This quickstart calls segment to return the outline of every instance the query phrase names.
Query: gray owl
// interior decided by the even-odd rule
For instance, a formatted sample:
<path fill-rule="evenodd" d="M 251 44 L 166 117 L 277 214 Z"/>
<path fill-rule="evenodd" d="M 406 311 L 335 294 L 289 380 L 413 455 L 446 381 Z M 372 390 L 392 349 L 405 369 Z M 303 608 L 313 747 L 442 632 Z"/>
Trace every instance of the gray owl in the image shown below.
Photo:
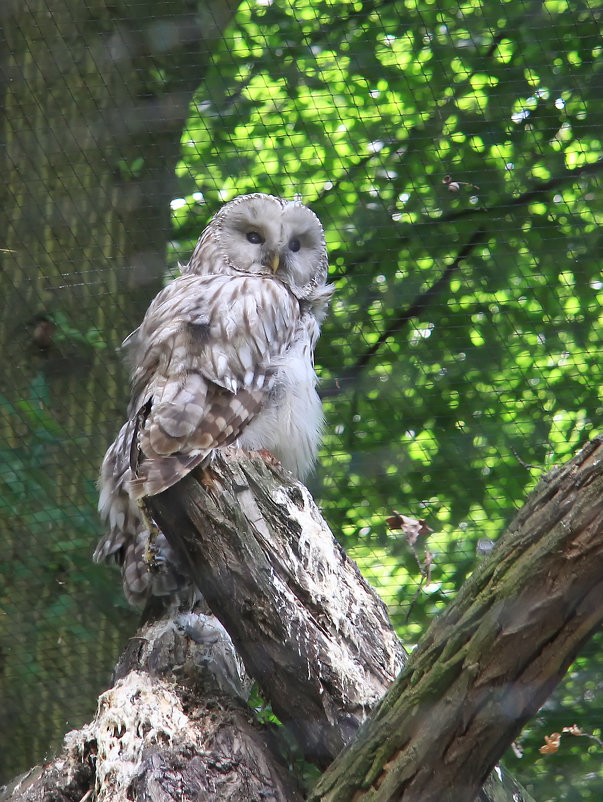
<path fill-rule="evenodd" d="M 174 569 L 151 575 L 143 558 L 149 537 L 136 500 L 162 492 L 210 457 L 215 449 L 231 445 L 269 451 L 299 478 L 303 478 L 314 464 L 323 420 L 313 364 L 314 349 L 333 288 L 326 285 L 328 263 L 323 230 L 317 216 L 302 204 L 259 193 L 237 197 L 219 211 L 201 235 L 188 265 L 152 302 L 141 325 L 123 342 L 132 370 L 132 390 L 127 421 L 106 453 L 101 469 L 99 511 L 110 529 L 95 548 L 94 561 L 114 560 L 123 566 L 124 593 L 131 603 L 140 603 L 151 593 L 168 593 L 177 589 L 180 579 Z M 171 551 L 162 535 L 155 544 L 169 565 Z"/>

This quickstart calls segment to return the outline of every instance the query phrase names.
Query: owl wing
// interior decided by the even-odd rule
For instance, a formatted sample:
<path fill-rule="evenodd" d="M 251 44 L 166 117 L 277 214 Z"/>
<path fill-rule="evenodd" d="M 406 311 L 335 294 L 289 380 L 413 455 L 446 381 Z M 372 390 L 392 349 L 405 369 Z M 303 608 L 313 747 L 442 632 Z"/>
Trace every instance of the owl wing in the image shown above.
<path fill-rule="evenodd" d="M 185 275 L 171 283 L 152 303 L 141 326 L 125 343 L 134 364 L 131 415 L 137 422 L 132 447 L 130 495 L 136 498 L 161 492 L 179 480 L 210 454 L 213 449 L 234 443 L 247 424 L 258 414 L 270 393 L 276 362 L 291 347 L 301 314 L 299 302 L 283 284 L 271 278 L 255 276 L 211 276 Z"/>
<path fill-rule="evenodd" d="M 136 606 L 143 605 L 150 591 L 155 597 L 188 592 L 190 584 L 178 557 L 162 533 L 153 538 L 154 565 L 161 570 L 150 571 L 147 559 L 150 534 L 140 514 L 137 502 L 130 497 L 127 488 L 131 477 L 130 462 L 131 445 L 135 435 L 136 420 L 128 420 L 108 450 L 103 461 L 99 483 L 99 512 L 109 526 L 108 531 L 100 539 L 93 556 L 94 562 L 114 562 L 122 567 L 122 578 L 124 593 L 131 605 Z"/>

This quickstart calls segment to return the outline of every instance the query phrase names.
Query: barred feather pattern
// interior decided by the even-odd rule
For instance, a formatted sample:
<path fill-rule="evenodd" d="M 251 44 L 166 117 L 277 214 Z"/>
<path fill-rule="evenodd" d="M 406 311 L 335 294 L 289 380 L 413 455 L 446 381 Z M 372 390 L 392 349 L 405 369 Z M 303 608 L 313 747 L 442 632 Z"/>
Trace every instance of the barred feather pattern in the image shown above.
<path fill-rule="evenodd" d="M 326 284 L 327 260 L 323 231 L 318 219 L 306 206 L 265 195 L 241 196 L 222 208 L 201 236 L 187 267 L 153 300 L 141 325 L 125 340 L 123 346 L 131 367 L 132 389 L 127 421 L 106 453 L 101 470 L 99 510 L 109 529 L 94 551 L 95 561 L 114 561 L 122 565 L 124 592 L 131 603 L 140 604 L 150 594 L 174 593 L 186 585 L 185 572 L 162 534 L 153 543 L 162 570 L 150 572 L 144 557 L 150 535 L 139 509 L 138 500 L 164 491 L 197 466 L 209 460 L 216 449 L 230 445 L 269 451 L 301 479 L 311 469 L 318 449 L 323 416 L 316 388 L 313 354 L 332 291 Z"/>

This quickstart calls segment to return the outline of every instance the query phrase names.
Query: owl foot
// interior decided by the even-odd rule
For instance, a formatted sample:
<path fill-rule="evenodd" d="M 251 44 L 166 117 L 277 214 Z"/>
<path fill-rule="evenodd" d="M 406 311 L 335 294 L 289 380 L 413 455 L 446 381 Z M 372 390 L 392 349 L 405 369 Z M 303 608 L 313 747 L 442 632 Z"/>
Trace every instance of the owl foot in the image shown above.
<path fill-rule="evenodd" d="M 255 452 L 264 460 L 264 462 L 270 465 L 281 466 L 281 462 L 276 458 L 272 452 L 266 449 L 260 449 Z"/>
<path fill-rule="evenodd" d="M 159 551 L 155 544 L 156 539 L 162 534 L 152 517 L 145 502 L 145 497 L 138 499 L 138 506 L 143 523 L 149 534 L 149 535 L 143 559 L 150 571 L 160 569 L 161 562 L 158 558 Z"/>

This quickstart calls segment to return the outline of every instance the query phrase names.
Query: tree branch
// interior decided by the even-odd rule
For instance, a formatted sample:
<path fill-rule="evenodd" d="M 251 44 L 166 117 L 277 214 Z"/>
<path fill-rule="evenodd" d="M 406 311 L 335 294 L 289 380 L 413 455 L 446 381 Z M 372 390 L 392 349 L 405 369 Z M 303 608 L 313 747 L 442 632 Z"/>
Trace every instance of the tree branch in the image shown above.
<path fill-rule="evenodd" d="M 292 728 L 307 755 L 324 765 L 345 742 L 350 742 L 393 681 L 405 655 L 387 620 L 384 607 L 334 541 L 306 489 L 266 456 L 225 449 L 209 465 L 148 502 L 169 540 L 187 559 L 192 575 L 231 632 L 238 648 L 279 716 Z M 375 727 L 383 743 L 372 742 L 355 762 L 346 763 L 335 786 L 325 793 L 324 799 L 359 799 L 366 789 L 387 788 L 393 762 L 404 753 L 424 785 L 413 800 L 448 799 L 431 788 L 453 787 L 470 763 L 469 775 L 497 759 L 525 711 L 521 707 L 543 670 L 543 654 L 560 677 L 576 644 L 585 638 L 603 613 L 588 606 L 594 574 L 602 586 L 601 546 L 588 526 L 601 517 L 601 444 L 572 467 L 559 472 L 519 519 L 495 559 L 485 563 L 419 647 L 412 675 L 403 674 L 378 709 L 372 729 L 360 728 L 358 744 L 362 750 Z M 248 681 L 225 630 L 212 615 L 186 613 L 145 626 L 130 643 L 117 668 L 115 687 L 100 697 L 98 714 L 91 724 L 67 736 L 65 750 L 58 759 L 17 780 L 2 801 L 27 802 L 82 800 L 152 799 L 157 802 L 202 798 L 215 802 L 263 797 L 278 802 L 300 802 L 299 789 L 275 756 L 267 729 L 258 727 L 245 703 Z M 507 776 L 501 784 L 498 771 L 491 775 L 478 797 L 486 802 L 528 797 Z M 587 527 L 571 507 L 573 490 L 593 508 Z M 508 688 L 517 666 L 521 681 L 519 699 Z M 500 728 L 496 715 L 517 714 Z M 583 622 L 574 630 L 576 608 L 582 610 Z M 397 717 L 406 692 L 412 699 Z M 538 523 L 537 534 L 528 534 L 534 517 Z M 576 536 L 566 544 L 567 528 Z M 563 574 L 555 573 L 557 559 Z"/>
<path fill-rule="evenodd" d="M 528 189 L 524 192 L 514 197 L 508 198 L 492 206 L 486 207 L 474 207 L 457 211 L 437 218 L 425 220 L 425 225 L 442 224 L 453 222 L 466 218 L 476 218 L 488 215 L 498 220 L 498 214 L 506 213 L 514 208 L 526 206 L 533 201 L 540 199 L 543 194 L 558 188 L 563 185 L 574 181 L 583 176 L 593 176 L 603 171 L 603 158 L 596 162 L 585 164 L 580 167 L 566 170 L 559 174 Z"/>
<path fill-rule="evenodd" d="M 146 500 L 151 512 L 174 549 L 178 549 L 208 603 L 228 631 L 250 675 L 257 679 L 279 719 L 292 729 L 306 757 L 324 768 L 351 738 L 394 679 L 405 661 L 404 652 L 391 626 L 384 605 L 334 539 L 308 491 L 275 461 L 267 462 L 258 453 L 244 454 L 227 449 L 216 454 L 209 467 L 188 477 L 170 489 Z"/>
<path fill-rule="evenodd" d="M 546 700 L 583 645 L 603 622 L 603 436 L 590 442 L 572 461 L 543 478 L 490 556 L 481 564 L 443 615 L 435 621 L 412 656 L 406 668 L 353 744 L 331 765 L 309 797 L 310 802 L 410 801 L 439 802 L 474 799 L 483 780 L 524 724 Z"/>
<path fill-rule="evenodd" d="M 499 220 L 497 212 L 503 213 L 527 205 L 544 194 L 584 175 L 595 175 L 603 170 L 603 160 L 564 172 L 516 196 L 494 206 L 466 209 L 428 222 L 432 224 L 450 223 L 465 218 L 477 218 L 489 215 L 492 222 L 482 221 L 481 226 L 474 232 L 455 258 L 427 290 L 419 294 L 408 308 L 404 310 L 390 322 L 385 330 L 371 346 L 359 356 L 355 363 L 341 373 L 341 377 L 324 384 L 320 391 L 322 398 L 333 397 L 345 390 L 361 376 L 367 366 L 388 339 L 402 330 L 403 326 L 423 312 L 440 297 L 451 277 L 463 260 L 467 259 L 477 245 L 485 240 L 489 236 L 493 223 Z"/>

